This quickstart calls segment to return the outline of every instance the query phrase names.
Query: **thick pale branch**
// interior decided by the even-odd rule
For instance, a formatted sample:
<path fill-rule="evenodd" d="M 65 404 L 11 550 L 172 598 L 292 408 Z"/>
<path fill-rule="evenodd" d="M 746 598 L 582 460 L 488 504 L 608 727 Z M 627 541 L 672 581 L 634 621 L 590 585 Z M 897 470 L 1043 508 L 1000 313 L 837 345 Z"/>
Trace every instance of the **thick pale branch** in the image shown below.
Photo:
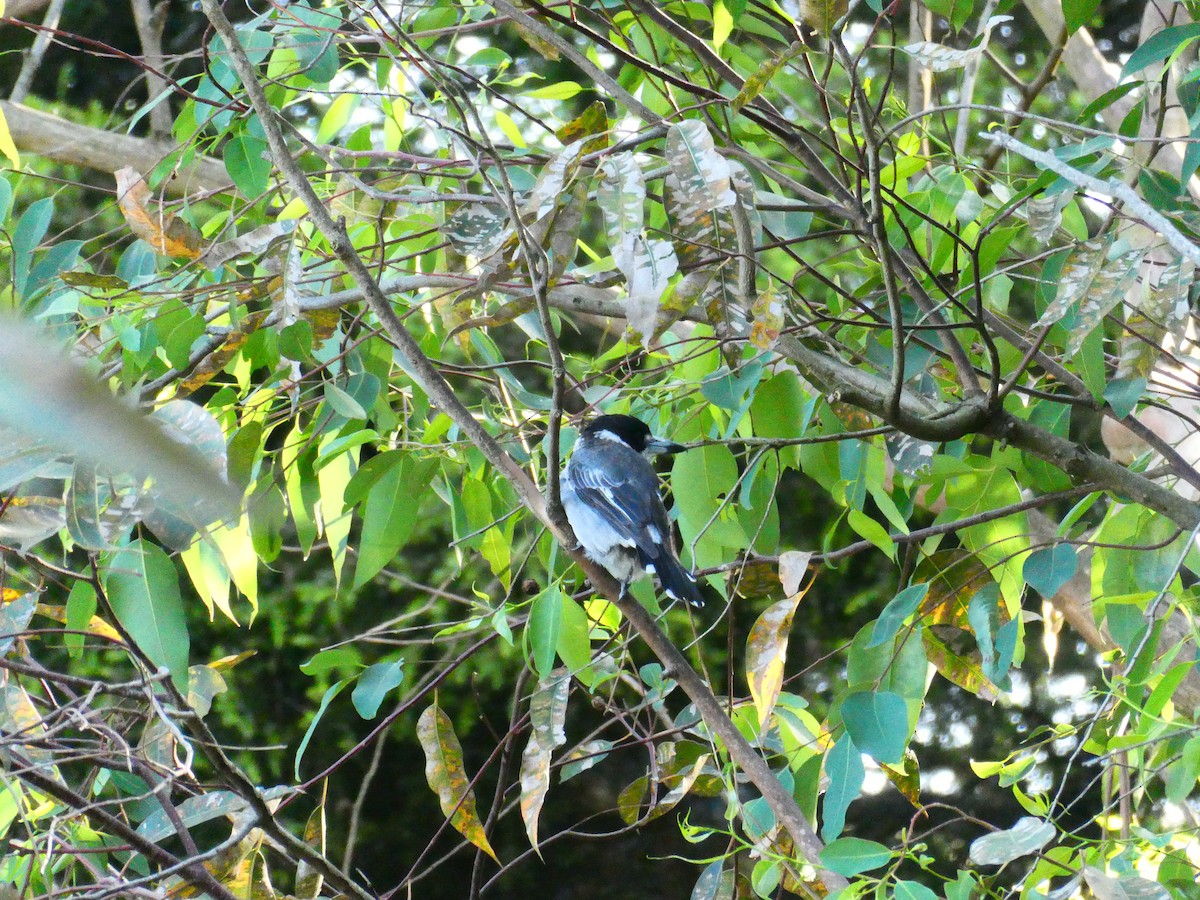
<path fill-rule="evenodd" d="M 173 142 L 133 137 L 74 123 L 53 115 L 1 100 L 0 105 L 17 148 L 23 152 L 47 157 L 59 162 L 78 165 L 98 171 L 112 173 L 125 166 L 131 166 L 146 174 L 179 148 Z M 180 197 L 200 192 L 231 190 L 231 181 L 222 162 L 208 157 L 198 157 L 194 162 L 179 167 L 174 176 L 164 181 L 161 190 L 169 196 Z"/>

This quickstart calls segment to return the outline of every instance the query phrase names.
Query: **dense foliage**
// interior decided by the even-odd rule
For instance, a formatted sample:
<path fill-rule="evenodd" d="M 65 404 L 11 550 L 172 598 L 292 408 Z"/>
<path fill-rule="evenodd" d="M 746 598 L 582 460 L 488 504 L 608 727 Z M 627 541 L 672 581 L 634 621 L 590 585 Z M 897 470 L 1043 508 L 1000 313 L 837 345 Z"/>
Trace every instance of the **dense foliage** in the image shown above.
<path fill-rule="evenodd" d="M 114 47 L 92 5 L 25 2 L 45 23 L 3 21 L 28 44 L 16 81 L 51 112 L 0 102 L 2 295 L 11 317 L 0 324 L 1 759 L 0 884 L 16 896 L 527 896 L 549 881 L 571 896 L 840 897 L 1198 897 L 1197 536 L 1200 531 L 1199 360 L 1191 305 L 1200 250 L 1199 9 L 1152 1 L 1134 30 L 1094 0 L 929 0 L 924 4 L 654 0 L 200 4 L 198 9 L 130 0 L 138 47 Z M 664 606 L 647 580 L 627 594 L 579 551 L 558 503 L 558 474 L 582 423 L 597 412 L 630 412 L 687 448 L 664 470 L 683 559 L 703 578 L 707 608 Z M 106 102 L 85 73 L 108 57 L 144 76 L 110 109 L 56 116 L 49 100 Z M 113 173 L 112 192 L 98 200 L 65 164 Z M 608 837 L 602 871 L 576 848 Z M 45 137 L 57 127 L 78 137 L 68 153 Z M 419 770 L 429 790 L 391 788 Z"/>

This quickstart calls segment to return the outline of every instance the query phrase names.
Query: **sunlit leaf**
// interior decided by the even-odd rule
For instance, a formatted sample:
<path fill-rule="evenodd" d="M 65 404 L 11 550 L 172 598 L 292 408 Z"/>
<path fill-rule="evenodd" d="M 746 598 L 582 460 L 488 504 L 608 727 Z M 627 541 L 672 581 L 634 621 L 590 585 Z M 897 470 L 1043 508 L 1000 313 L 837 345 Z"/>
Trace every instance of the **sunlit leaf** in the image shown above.
<path fill-rule="evenodd" d="M 988 834 L 981 837 L 972 842 L 969 852 L 971 861 L 979 865 L 1002 865 L 1040 850 L 1055 836 L 1056 830 L 1052 823 L 1030 817 L 1024 817 L 1009 829 Z"/>
<path fill-rule="evenodd" d="M 758 714 L 759 725 L 764 727 L 770 718 L 782 687 L 789 635 L 794 614 L 805 593 L 799 590 L 790 596 L 771 605 L 760 615 L 751 628 L 747 641 L 746 656 L 747 683 Z"/>

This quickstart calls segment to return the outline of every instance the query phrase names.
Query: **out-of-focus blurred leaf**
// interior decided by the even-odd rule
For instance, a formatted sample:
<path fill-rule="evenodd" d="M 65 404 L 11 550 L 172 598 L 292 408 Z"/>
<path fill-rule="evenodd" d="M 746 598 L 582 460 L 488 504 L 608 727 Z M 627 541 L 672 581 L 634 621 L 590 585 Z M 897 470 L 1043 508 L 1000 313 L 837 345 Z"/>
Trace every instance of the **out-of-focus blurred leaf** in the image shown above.
<path fill-rule="evenodd" d="M 1157 882 L 1135 875 L 1127 875 L 1117 878 L 1107 875 L 1099 868 L 1092 866 L 1085 866 L 1083 870 L 1083 878 L 1098 900 L 1171 900 L 1173 895 L 1167 888 Z"/>
<path fill-rule="evenodd" d="M 167 668 L 179 689 L 186 692 L 188 666 L 189 636 L 175 565 L 159 547 L 142 539 L 136 539 L 126 546 L 112 553 L 103 561 L 102 570 L 109 601 L 118 619 L 142 652 L 155 664 Z"/>
<path fill-rule="evenodd" d="M 94 466 L 101 472 L 124 472 L 139 478 L 152 478 L 158 500 L 173 512 L 201 525 L 233 513 L 240 505 L 240 496 L 193 446 L 182 444 L 150 418 L 131 409 L 65 357 L 52 342 L 26 325 L 11 320 L 0 322 L 0 423 L 35 442 Z"/>
<path fill-rule="evenodd" d="M 449 820 L 452 826 L 474 845 L 499 863 L 499 859 L 492 848 L 476 811 L 476 802 L 463 766 L 462 748 L 454 732 L 450 719 L 435 703 L 422 712 L 417 724 L 417 736 L 426 757 L 426 779 L 438 797 L 442 812 Z"/>

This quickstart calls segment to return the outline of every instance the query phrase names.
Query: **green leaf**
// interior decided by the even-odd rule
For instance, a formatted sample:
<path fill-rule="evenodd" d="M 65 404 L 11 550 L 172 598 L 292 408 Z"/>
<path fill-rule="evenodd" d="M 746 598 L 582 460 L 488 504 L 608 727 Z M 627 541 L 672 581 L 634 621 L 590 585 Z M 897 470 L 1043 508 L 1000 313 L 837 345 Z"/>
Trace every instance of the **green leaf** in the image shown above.
<path fill-rule="evenodd" d="M 687 524 L 685 531 L 696 534 L 707 527 L 706 533 L 726 547 L 740 549 L 746 546 L 747 540 L 740 523 L 727 504 L 728 517 L 717 513 L 724 497 L 734 488 L 739 475 L 736 461 L 727 446 L 714 444 L 692 449 L 675 457 L 672 471 L 672 483 L 689 486 L 686 491 L 681 491 L 675 499 L 681 521 Z"/>
<path fill-rule="evenodd" d="M 1123 377 L 1111 379 L 1104 390 L 1103 397 L 1119 418 L 1125 418 L 1135 409 L 1147 386 L 1147 379 L 1143 377 L 1134 378 Z"/>
<path fill-rule="evenodd" d="M 939 900 L 938 895 L 924 885 L 914 881 L 906 880 L 897 880 L 893 889 L 893 900 Z"/>
<path fill-rule="evenodd" d="M 11 259 L 13 286 L 16 296 L 24 298 L 29 275 L 36 249 L 44 238 L 54 212 L 53 198 L 47 197 L 32 203 L 20 217 L 12 231 L 9 259 Z"/>
<path fill-rule="evenodd" d="M 83 649 L 86 635 L 84 634 L 97 610 L 98 600 L 94 586 L 90 582 L 77 581 L 72 587 L 67 599 L 66 606 L 65 627 L 68 633 L 63 638 L 71 658 L 78 658 Z"/>
<path fill-rule="evenodd" d="M 865 776 L 865 769 L 860 752 L 849 735 L 845 733 L 837 741 L 825 758 L 825 771 L 830 783 L 826 791 L 823 808 L 822 838 L 828 843 L 839 837 L 844 827 L 846 812 L 851 802 L 859 795 Z"/>
<path fill-rule="evenodd" d="M 338 414 L 350 420 L 366 420 L 367 412 L 349 393 L 331 382 L 326 382 L 324 386 L 324 395 L 326 403 Z"/>
<path fill-rule="evenodd" d="M 105 586 L 109 601 L 117 618 L 140 649 L 154 664 L 168 669 L 177 687 L 182 691 L 187 690 L 189 641 L 185 614 L 175 566 L 161 548 L 142 539 L 136 539 L 127 546 L 111 554 L 104 564 Z"/>
<path fill-rule="evenodd" d="M 562 596 L 562 611 L 557 640 L 555 646 L 557 654 L 571 673 L 580 673 L 591 663 L 591 647 L 589 633 L 589 623 L 586 611 L 572 598 L 563 592 Z"/>
<path fill-rule="evenodd" d="M 303 756 L 319 722 L 331 703 L 349 683 L 352 679 L 342 679 L 329 687 L 325 692 L 322 698 L 317 711 L 305 732 L 298 747 L 294 767 L 294 775 L 297 782 L 301 781 L 300 769 Z"/>
<path fill-rule="evenodd" d="M 1166 28 L 1154 34 L 1131 53 L 1121 70 L 1122 79 L 1131 74 L 1136 73 L 1150 65 L 1168 59 L 1186 44 L 1200 37 L 1200 22 Z"/>
<path fill-rule="evenodd" d="M 374 718 L 387 693 L 402 683 L 404 659 L 400 658 L 392 661 L 376 663 L 361 673 L 353 690 L 351 699 L 353 704 L 361 717 L 367 720 Z"/>
<path fill-rule="evenodd" d="M 546 678 L 551 673 L 562 627 L 564 600 L 570 601 L 558 587 L 552 585 L 540 593 L 533 601 L 528 622 L 527 631 L 532 652 L 534 668 L 541 678 Z"/>
<path fill-rule="evenodd" d="M 1052 547 L 1043 548 L 1033 552 L 1027 558 L 1023 567 L 1023 576 L 1025 581 L 1044 598 L 1052 598 L 1075 574 L 1078 564 L 1078 554 L 1070 544 L 1058 544 Z"/>
<path fill-rule="evenodd" d="M 1062 6 L 1066 28 L 1066 33 L 1068 37 L 1082 27 L 1087 25 L 1098 9 L 1100 0 L 1062 0 Z"/>
<path fill-rule="evenodd" d="M 527 92 L 523 95 L 528 98 L 550 100 L 568 100 L 580 93 L 583 89 L 576 81 L 557 81 L 556 82 Z"/>
<path fill-rule="evenodd" d="M 829 843 L 820 851 L 819 858 L 821 866 L 848 877 L 878 868 L 886 864 L 893 856 L 892 852 L 886 847 L 874 841 L 853 837 L 843 837 Z"/>
<path fill-rule="evenodd" d="M 916 612 L 928 591 L 929 583 L 923 582 L 908 587 L 896 595 L 885 607 L 876 621 L 868 647 L 874 647 L 892 641 L 905 621 Z"/>
<path fill-rule="evenodd" d="M 272 168 L 272 162 L 266 157 L 267 143 L 263 140 L 243 133 L 232 138 L 224 147 L 223 158 L 226 170 L 234 184 L 245 197 L 252 199 L 260 197 L 267 189 Z"/>
<path fill-rule="evenodd" d="M 908 708 L 903 698 L 889 691 L 873 692 L 861 691 L 848 695 L 841 705 L 841 715 L 847 731 L 857 748 L 871 756 L 879 763 L 898 764 L 902 762 L 908 735 Z"/>
<path fill-rule="evenodd" d="M 395 450 L 383 455 L 387 457 L 386 467 L 367 495 L 363 508 L 363 522 L 354 582 L 356 590 L 367 583 L 385 566 L 393 561 L 412 535 L 424 490 L 428 487 L 428 475 L 435 462 L 415 460 L 407 451 Z M 353 486 L 353 482 L 346 489 L 347 494 Z"/>

